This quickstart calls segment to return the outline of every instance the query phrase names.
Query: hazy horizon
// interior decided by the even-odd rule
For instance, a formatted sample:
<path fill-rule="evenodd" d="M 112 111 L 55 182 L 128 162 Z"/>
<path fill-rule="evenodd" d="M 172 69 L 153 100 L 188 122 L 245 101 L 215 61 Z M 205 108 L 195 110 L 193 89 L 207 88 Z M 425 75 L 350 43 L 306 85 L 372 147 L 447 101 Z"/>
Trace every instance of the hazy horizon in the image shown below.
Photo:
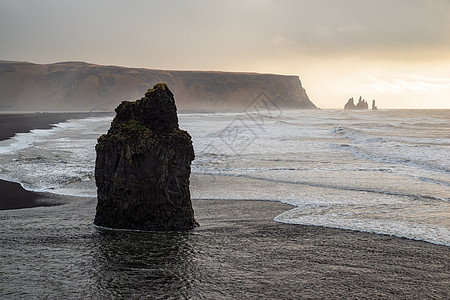
<path fill-rule="evenodd" d="M 147 1 L 135 0 L 124 2 L 99 0 L 94 2 L 82 1 L 22 1 L 0 0 L 0 59 L 38 63 L 51 63 L 69 61 L 81 61 L 95 64 L 168 70 L 196 70 L 268 73 L 299 76 L 312 102 L 322 109 L 342 108 L 348 98 L 361 96 L 369 102 L 375 99 L 379 108 L 450 108 L 450 0 L 425 0 L 365 1 L 350 0 L 288 1 L 253 0 L 239 1 Z"/>

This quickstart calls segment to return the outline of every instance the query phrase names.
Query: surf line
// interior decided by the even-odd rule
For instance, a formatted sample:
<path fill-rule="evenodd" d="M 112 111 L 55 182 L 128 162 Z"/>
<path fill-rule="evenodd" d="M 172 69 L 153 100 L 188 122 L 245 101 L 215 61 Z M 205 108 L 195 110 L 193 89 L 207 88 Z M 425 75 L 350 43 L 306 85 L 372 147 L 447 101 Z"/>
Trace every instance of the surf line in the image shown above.
<path fill-rule="evenodd" d="M 196 172 L 195 174 L 201 175 L 222 176 L 227 177 L 244 178 L 248 179 L 264 181 L 269 182 L 282 183 L 307 186 L 314 187 L 325 188 L 329 189 L 350 191 L 371 193 L 403 197 L 412 198 L 413 200 L 428 199 L 426 200 L 441 201 L 450 202 L 450 198 L 444 198 L 436 197 L 428 195 L 419 195 L 409 194 L 397 192 L 378 190 L 361 188 L 356 188 L 341 186 L 322 184 L 313 183 L 305 181 L 299 181 L 279 180 L 254 176 L 239 174 L 221 174 L 209 172 Z"/>

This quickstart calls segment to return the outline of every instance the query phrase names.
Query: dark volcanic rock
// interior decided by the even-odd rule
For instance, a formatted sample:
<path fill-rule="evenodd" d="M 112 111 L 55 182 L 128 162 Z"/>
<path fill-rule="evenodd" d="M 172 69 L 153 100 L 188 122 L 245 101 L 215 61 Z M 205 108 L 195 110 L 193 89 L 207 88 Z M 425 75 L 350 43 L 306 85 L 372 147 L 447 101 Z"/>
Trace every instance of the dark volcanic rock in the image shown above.
<path fill-rule="evenodd" d="M 345 110 L 367 110 L 368 108 L 368 104 L 360 95 L 360 97 L 357 104 L 355 105 L 353 97 L 348 100 L 344 107 Z"/>
<path fill-rule="evenodd" d="M 346 110 L 352 110 L 356 109 L 356 104 L 355 106 L 353 97 L 352 98 L 351 97 L 345 105 L 344 108 Z"/>
<path fill-rule="evenodd" d="M 356 109 L 363 110 L 367 110 L 368 108 L 368 104 L 360 95 L 360 97 L 357 104 L 356 105 Z"/>
<path fill-rule="evenodd" d="M 376 105 L 375 100 L 373 100 L 372 103 L 372 110 L 377 110 L 378 109 Z"/>
<path fill-rule="evenodd" d="M 191 161 L 195 158 L 190 134 L 178 128 L 177 110 L 172 92 L 168 88 L 166 84 L 159 83 L 147 92 L 143 98 L 133 102 L 123 101 L 116 109 L 116 115 L 107 134 L 100 137 L 96 149 L 97 154 L 95 170 L 95 177 L 98 190 L 98 203 L 94 224 L 114 228 L 148 230 L 178 230 L 191 229 L 198 225 L 195 220 L 190 198 L 189 181 Z"/>

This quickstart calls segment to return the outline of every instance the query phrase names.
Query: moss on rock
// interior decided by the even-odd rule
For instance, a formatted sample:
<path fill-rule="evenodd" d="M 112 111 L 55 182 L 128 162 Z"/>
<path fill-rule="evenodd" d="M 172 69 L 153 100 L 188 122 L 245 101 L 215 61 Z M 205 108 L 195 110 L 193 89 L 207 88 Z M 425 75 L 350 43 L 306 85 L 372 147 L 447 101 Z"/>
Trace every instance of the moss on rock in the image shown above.
<path fill-rule="evenodd" d="M 147 92 L 143 98 L 132 102 L 124 100 L 116 109 L 116 115 L 107 134 L 101 136 L 96 147 L 97 153 L 95 175 L 98 192 L 98 200 L 97 211 L 94 223 L 101 226 L 117 228 L 148 230 L 172 230 L 189 229 L 198 225 L 195 221 L 191 203 L 189 187 L 190 165 L 194 157 L 194 152 L 191 137 L 187 132 L 178 128 L 178 121 L 174 97 L 165 83 L 159 83 Z"/>

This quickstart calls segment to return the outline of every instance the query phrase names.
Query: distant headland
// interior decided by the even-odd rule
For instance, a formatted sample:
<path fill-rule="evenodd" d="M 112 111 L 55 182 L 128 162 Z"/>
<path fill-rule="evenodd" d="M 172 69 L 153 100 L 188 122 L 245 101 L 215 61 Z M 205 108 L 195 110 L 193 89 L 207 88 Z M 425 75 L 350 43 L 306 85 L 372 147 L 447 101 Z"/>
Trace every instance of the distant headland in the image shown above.
<path fill-rule="evenodd" d="M 369 109 L 369 105 L 366 100 L 365 100 L 360 96 L 357 104 L 355 105 L 353 97 L 348 100 L 344 107 L 345 110 L 365 110 Z M 376 105 L 375 100 L 373 100 L 372 103 L 372 110 L 376 110 L 378 109 Z"/>
<path fill-rule="evenodd" d="M 250 73 L 203 71 L 173 71 L 98 65 L 81 62 L 65 62 L 50 64 L 35 64 L 27 62 L 0 61 L 0 111 L 32 110 L 43 111 L 112 111 L 122 100 L 133 100 L 138 98 L 147 91 L 148 87 L 160 82 L 166 82 L 177 96 L 177 106 L 180 112 L 223 112 L 242 111 L 260 107 L 282 109 L 316 109 L 315 105 L 311 102 L 298 76 Z"/>

